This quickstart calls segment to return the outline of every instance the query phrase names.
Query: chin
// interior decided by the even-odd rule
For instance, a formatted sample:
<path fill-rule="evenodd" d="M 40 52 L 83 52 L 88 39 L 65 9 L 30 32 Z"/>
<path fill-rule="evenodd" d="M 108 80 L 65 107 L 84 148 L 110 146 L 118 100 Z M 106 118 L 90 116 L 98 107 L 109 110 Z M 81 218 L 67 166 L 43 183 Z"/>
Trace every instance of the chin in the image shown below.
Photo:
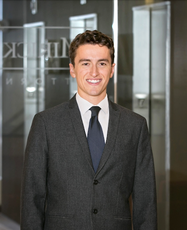
<path fill-rule="evenodd" d="M 89 92 L 89 95 L 92 96 L 100 96 L 101 94 L 102 93 L 94 92 Z"/>

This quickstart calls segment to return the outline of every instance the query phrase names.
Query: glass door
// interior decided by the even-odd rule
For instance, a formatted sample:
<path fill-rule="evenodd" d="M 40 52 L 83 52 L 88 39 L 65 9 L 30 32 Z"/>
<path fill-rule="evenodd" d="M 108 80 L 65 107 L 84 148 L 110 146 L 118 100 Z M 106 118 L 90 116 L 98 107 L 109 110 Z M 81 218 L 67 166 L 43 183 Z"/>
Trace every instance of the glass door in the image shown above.
<path fill-rule="evenodd" d="M 133 76 L 133 110 L 146 118 L 148 123 L 153 151 L 156 174 L 157 191 L 158 213 L 158 230 L 169 230 L 169 184 L 170 162 L 170 111 L 169 107 L 170 103 L 170 89 L 169 85 L 170 79 L 170 58 L 170 3 L 168 2 L 156 4 L 143 6 L 133 8 L 133 32 L 134 36 L 133 45 L 134 50 L 133 53 L 134 57 Z"/>
<path fill-rule="evenodd" d="M 34 23 L 24 24 L 24 75 L 23 82 L 25 87 L 24 92 L 24 125 L 25 143 L 26 143 L 32 120 L 35 114 L 45 109 L 45 85 L 44 70 L 45 64 L 44 59 L 44 55 L 42 55 L 42 47 L 45 42 L 45 35 L 44 22 Z"/>

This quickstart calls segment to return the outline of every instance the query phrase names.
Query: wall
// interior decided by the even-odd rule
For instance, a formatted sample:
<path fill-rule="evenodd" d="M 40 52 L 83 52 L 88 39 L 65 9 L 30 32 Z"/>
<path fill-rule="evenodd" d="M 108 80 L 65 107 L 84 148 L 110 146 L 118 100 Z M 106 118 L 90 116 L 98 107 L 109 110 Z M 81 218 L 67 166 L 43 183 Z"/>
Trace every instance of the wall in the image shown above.
<path fill-rule="evenodd" d="M 2 99 L 3 99 L 2 109 L 3 115 L 3 137 L 2 142 L 3 146 L 2 150 L 3 154 L 2 159 L 2 201 L 1 210 L 4 214 L 8 216 L 14 220 L 19 221 L 20 202 L 21 179 L 23 160 L 23 133 L 24 127 L 23 118 L 24 114 L 23 101 L 23 88 L 20 83 L 23 76 L 22 71 L 11 71 L 7 70 L 3 72 L 2 91 L 3 95 Z M 24 12 L 23 3 L 19 1 L 3 1 L 3 18 L 9 21 L 10 26 L 15 26 L 22 25 L 23 23 Z M 22 41 L 23 34 L 21 30 L 8 30 L 3 33 L 3 42 L 15 42 Z M 3 67 L 15 67 L 20 65 L 19 61 L 13 58 L 8 58 L 3 60 Z M 13 81 L 7 84 L 7 82 L 11 77 Z M 4 46 L 4 52 L 6 52 L 6 48 Z"/>
<path fill-rule="evenodd" d="M 170 200 L 170 230 L 183 229 L 187 229 L 187 222 L 186 218 L 187 208 L 187 145 L 187 104 L 186 106 L 187 98 L 187 32 L 187 1 L 172 1 L 172 28 L 171 37 L 172 41 L 171 48 L 172 53 L 171 62 L 171 178 L 170 191 L 171 195 Z"/>

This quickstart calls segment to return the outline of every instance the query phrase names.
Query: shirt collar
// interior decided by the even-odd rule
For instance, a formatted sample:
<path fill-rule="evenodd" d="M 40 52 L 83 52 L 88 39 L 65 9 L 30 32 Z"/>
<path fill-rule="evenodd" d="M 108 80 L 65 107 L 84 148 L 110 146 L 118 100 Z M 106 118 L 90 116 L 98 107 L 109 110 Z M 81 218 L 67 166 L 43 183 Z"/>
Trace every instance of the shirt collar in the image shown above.
<path fill-rule="evenodd" d="M 80 111 L 82 116 L 84 114 L 90 109 L 90 107 L 94 106 L 92 103 L 89 102 L 81 97 L 78 93 L 78 91 L 76 95 L 76 100 Z M 96 106 L 99 106 L 103 112 L 107 114 L 109 111 L 109 106 L 107 94 L 105 97 L 99 104 L 95 105 Z"/>

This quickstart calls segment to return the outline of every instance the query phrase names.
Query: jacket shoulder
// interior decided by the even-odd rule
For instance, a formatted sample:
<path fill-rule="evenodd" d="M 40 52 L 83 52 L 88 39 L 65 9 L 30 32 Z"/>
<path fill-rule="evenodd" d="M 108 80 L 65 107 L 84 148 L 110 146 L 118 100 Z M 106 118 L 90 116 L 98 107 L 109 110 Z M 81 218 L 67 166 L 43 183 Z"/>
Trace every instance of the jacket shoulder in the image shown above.
<path fill-rule="evenodd" d="M 60 104 L 51 108 L 47 109 L 36 114 L 35 117 L 40 117 L 45 120 L 52 120 L 59 117 L 66 116 L 66 115 L 68 112 L 68 110 L 69 102 L 64 102 Z"/>
<path fill-rule="evenodd" d="M 139 122 L 141 123 L 146 121 L 145 117 L 144 117 L 139 114 L 138 114 L 131 110 L 118 104 L 111 102 L 112 106 L 114 109 L 119 111 L 122 119 L 125 119 L 126 121 L 133 122 Z"/>

